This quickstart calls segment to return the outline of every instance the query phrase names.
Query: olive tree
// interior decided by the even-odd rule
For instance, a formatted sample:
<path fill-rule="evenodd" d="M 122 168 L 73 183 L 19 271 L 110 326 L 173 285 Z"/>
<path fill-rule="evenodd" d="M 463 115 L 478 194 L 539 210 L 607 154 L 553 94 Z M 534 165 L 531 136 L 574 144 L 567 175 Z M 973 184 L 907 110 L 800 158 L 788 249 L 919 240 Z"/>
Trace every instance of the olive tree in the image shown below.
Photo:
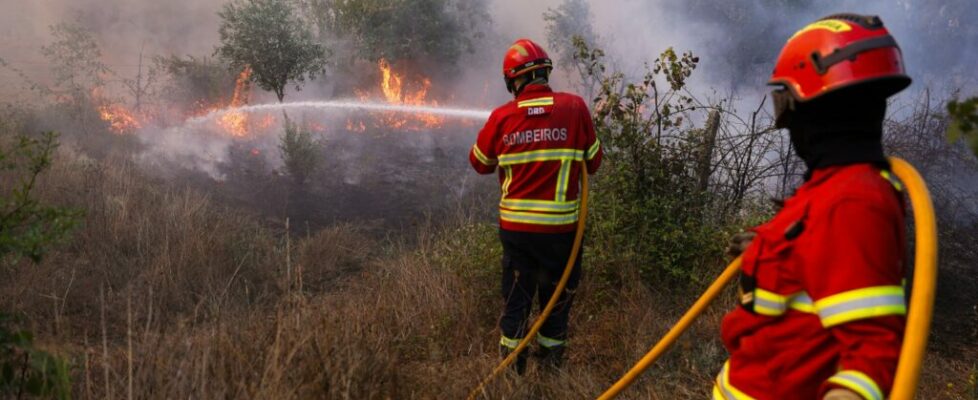
<path fill-rule="evenodd" d="M 329 50 L 314 40 L 311 24 L 300 16 L 293 4 L 287 0 L 234 0 L 224 5 L 219 15 L 222 20 L 219 31 L 221 44 L 215 52 L 233 67 L 239 70 L 250 67 L 252 71 L 251 80 L 263 89 L 274 92 L 280 102 L 284 100 L 285 88 L 290 82 L 296 83 L 296 91 L 306 79 L 312 79 L 323 72 L 329 55 Z"/>
<path fill-rule="evenodd" d="M 410 60 L 437 60 L 432 67 L 451 69 L 463 54 L 473 52 L 475 43 L 483 39 L 490 28 L 491 15 L 487 12 L 487 0 L 303 0 L 311 19 L 316 20 L 323 34 L 350 42 L 354 51 L 347 55 L 351 58 L 374 61 L 382 58 L 395 61 Z"/>
<path fill-rule="evenodd" d="M 599 78 L 585 69 L 586 63 L 575 62 L 575 57 L 579 56 L 578 51 L 578 42 L 594 47 L 598 46 L 599 38 L 592 27 L 590 5 L 584 0 L 564 0 L 558 7 L 549 9 L 544 13 L 543 18 L 547 22 L 546 31 L 548 43 L 559 64 L 573 69 L 572 78 L 577 79 L 576 88 L 585 99 L 591 100 L 600 83 Z"/>

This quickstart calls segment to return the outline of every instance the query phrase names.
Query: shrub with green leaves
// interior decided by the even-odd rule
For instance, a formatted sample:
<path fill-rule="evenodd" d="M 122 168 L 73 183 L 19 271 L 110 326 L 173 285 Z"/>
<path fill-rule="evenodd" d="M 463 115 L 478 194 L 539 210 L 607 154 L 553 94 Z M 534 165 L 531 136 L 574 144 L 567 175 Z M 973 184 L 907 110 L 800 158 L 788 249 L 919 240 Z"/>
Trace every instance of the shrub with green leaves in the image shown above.
<path fill-rule="evenodd" d="M 709 208 L 711 194 L 700 183 L 698 166 L 704 144 L 687 121 L 686 112 L 695 107 L 693 99 L 685 94 L 686 83 L 700 60 L 689 52 L 680 54 L 670 48 L 663 52 L 638 82 L 629 81 L 622 73 L 607 73 L 601 50 L 591 48 L 580 38 L 574 40 L 577 50 L 575 59 L 587 73 L 598 78 L 600 86 L 596 95 L 593 113 L 596 131 L 605 149 L 605 163 L 593 186 L 590 226 L 591 252 L 606 279 L 619 279 L 624 271 L 637 271 L 643 280 L 650 283 L 668 279 L 680 282 L 697 282 L 703 269 L 717 264 L 726 235 L 722 222 L 710 215 Z"/>
<path fill-rule="evenodd" d="M 286 116 L 284 132 L 280 139 L 279 147 L 286 171 L 293 179 L 297 185 L 303 185 L 310 174 L 314 173 L 320 163 L 320 142 L 313 137 L 311 132 L 293 121 Z"/>
<path fill-rule="evenodd" d="M 57 134 L 48 131 L 37 138 L 21 136 L 11 140 L 0 136 L 0 217 L 0 263 L 25 257 L 34 262 L 40 261 L 50 246 L 65 238 L 78 223 L 80 211 L 44 205 L 32 196 L 40 175 L 51 165 L 53 152 L 57 147 Z M 15 329 L 12 317 L 0 313 L 0 394 L 47 396 L 65 399 L 70 397 L 69 368 L 66 360 L 35 347 L 32 334 L 28 331 Z"/>
<path fill-rule="evenodd" d="M 219 31 L 221 44 L 215 52 L 237 70 L 252 68 L 251 80 L 263 89 L 274 92 L 281 103 L 284 98 L 287 84 L 294 83 L 297 91 L 306 79 L 312 79 L 323 73 L 330 53 L 326 48 L 314 39 L 311 24 L 300 16 L 293 3 L 286 0 L 232 0 L 218 13 L 222 21 Z"/>
<path fill-rule="evenodd" d="M 48 131 L 37 138 L 22 136 L 15 139 L 12 144 L 0 143 L 0 173 L 4 173 L 3 180 L 4 184 L 0 192 L 0 260 L 7 256 L 26 257 L 35 262 L 39 261 L 49 246 L 61 240 L 77 225 L 80 213 L 75 210 L 44 205 L 32 196 L 40 174 L 51 165 L 52 155 L 57 146 L 57 134 Z"/>
<path fill-rule="evenodd" d="M 24 395 L 41 396 L 63 399 L 70 398 L 71 389 L 69 377 L 69 365 L 67 360 L 36 348 L 33 341 L 33 334 L 25 330 L 17 330 L 13 328 L 13 319 L 10 315 L 0 314 L 0 394 L 5 393 L 20 398 Z"/>
<path fill-rule="evenodd" d="M 951 141 L 964 140 L 976 155 L 978 155 L 978 97 L 972 97 L 972 98 L 959 102 L 955 100 L 948 102 L 947 109 L 952 121 L 948 129 L 948 136 Z"/>

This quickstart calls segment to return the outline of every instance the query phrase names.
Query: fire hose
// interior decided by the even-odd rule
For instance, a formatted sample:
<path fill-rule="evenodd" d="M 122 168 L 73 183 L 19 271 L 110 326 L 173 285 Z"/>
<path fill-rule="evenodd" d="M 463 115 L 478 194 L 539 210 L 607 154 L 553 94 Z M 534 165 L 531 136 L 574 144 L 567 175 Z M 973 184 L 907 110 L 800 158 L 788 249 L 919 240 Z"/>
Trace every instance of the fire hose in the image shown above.
<path fill-rule="evenodd" d="M 889 157 L 892 171 L 904 185 L 909 196 L 916 228 L 914 269 L 911 294 L 904 337 L 890 400 L 908 400 L 913 398 L 918 384 L 930 326 L 936 289 L 937 265 L 937 231 L 935 215 L 926 183 L 915 169 L 903 159 Z M 741 261 L 739 257 L 730 264 L 663 338 L 624 375 L 597 399 L 602 400 L 612 399 L 634 382 L 652 363 L 662 355 L 709 305 L 729 282 L 737 275 Z"/>
<path fill-rule="evenodd" d="M 474 400 L 480 393 L 484 393 L 484 388 L 503 371 L 511 365 L 540 329 L 553 310 L 569 279 L 581 248 L 587 213 L 589 191 L 588 186 L 587 167 L 586 162 L 582 160 L 581 179 L 581 197 L 580 210 L 575 237 L 571 252 L 561 277 L 551 297 L 524 337 L 517 346 L 503 361 L 499 363 L 489 375 L 480 382 L 478 386 L 469 393 L 467 400 Z"/>

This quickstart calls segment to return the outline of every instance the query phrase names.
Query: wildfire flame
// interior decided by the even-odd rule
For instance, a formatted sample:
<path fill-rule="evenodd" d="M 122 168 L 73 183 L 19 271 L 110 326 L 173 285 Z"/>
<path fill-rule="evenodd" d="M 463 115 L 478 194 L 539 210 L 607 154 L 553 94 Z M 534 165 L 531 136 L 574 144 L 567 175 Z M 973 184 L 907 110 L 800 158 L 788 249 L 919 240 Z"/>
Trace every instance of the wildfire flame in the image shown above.
<path fill-rule="evenodd" d="M 389 64 L 384 58 L 379 61 L 379 67 L 383 76 L 381 86 L 383 92 L 388 102 L 394 104 L 402 103 L 401 92 L 403 83 L 402 78 L 393 72 Z"/>
<path fill-rule="evenodd" d="M 246 67 L 239 75 L 236 82 L 231 102 L 229 106 L 231 110 L 223 115 L 218 120 L 218 124 L 234 137 L 244 137 L 248 135 L 248 115 L 235 109 L 247 104 L 250 96 L 250 79 L 252 72 L 251 67 Z"/>
<path fill-rule="evenodd" d="M 351 118 L 347 120 L 346 128 L 348 131 L 355 132 L 362 132 L 366 131 L 366 127 L 365 123 L 361 120 L 361 121 L 354 122 Z"/>
<path fill-rule="evenodd" d="M 380 88 L 385 100 L 390 104 L 399 105 L 432 106 L 439 106 L 437 101 L 427 99 L 431 83 L 430 79 L 422 78 L 414 84 L 417 89 L 409 93 L 405 88 L 405 76 L 394 71 L 388 60 L 382 59 L 378 63 L 378 67 L 381 74 Z M 409 115 L 401 113 L 388 113 L 378 121 L 383 127 L 406 130 L 415 130 L 437 128 L 444 124 L 445 118 L 437 115 L 424 113 Z M 362 121 L 355 121 L 351 119 L 347 123 L 347 129 L 356 132 L 362 132 L 366 130 L 366 124 Z M 360 100 L 367 100 L 371 97 L 367 92 L 358 90 L 356 92 Z"/>
<path fill-rule="evenodd" d="M 141 128 L 141 124 L 132 112 L 121 105 L 115 104 L 108 104 L 97 107 L 97 110 L 102 120 L 109 123 L 110 130 L 118 134 L 129 133 Z"/>

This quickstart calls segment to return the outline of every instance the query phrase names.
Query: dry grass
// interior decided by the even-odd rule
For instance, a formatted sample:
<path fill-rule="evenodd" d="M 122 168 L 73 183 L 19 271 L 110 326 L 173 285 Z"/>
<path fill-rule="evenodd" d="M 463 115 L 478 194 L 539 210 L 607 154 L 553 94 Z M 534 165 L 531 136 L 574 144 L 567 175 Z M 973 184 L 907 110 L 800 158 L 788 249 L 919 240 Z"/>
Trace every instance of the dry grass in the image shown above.
<path fill-rule="evenodd" d="M 151 180 L 125 161 L 93 162 L 72 156 L 61 157 L 41 189 L 44 199 L 87 209 L 86 223 L 68 244 L 39 266 L 5 266 L 0 272 L 0 308 L 23 315 L 46 347 L 73 358 L 75 395 L 80 398 L 336 398 L 341 399 L 462 398 L 498 360 L 496 322 L 502 301 L 497 294 L 498 247 L 493 229 L 481 225 L 440 223 L 448 228 L 421 227 L 411 244 L 380 240 L 355 226 L 343 225 L 311 233 L 287 234 L 283 226 L 260 224 L 257 217 L 223 207 L 194 191 Z M 693 300 L 689 293 L 653 292 L 631 279 L 636 271 L 621 271 L 616 286 L 585 276 L 573 314 L 572 349 L 567 370 L 555 376 L 533 369 L 522 379 L 507 373 L 489 387 L 487 398 L 522 399 L 587 398 L 598 394 L 643 354 Z M 715 306 L 624 398 L 707 398 L 713 375 L 725 356 L 716 335 L 729 295 L 725 303 Z M 967 380 L 975 375 L 973 355 L 930 355 L 921 398 L 975 399 Z"/>

